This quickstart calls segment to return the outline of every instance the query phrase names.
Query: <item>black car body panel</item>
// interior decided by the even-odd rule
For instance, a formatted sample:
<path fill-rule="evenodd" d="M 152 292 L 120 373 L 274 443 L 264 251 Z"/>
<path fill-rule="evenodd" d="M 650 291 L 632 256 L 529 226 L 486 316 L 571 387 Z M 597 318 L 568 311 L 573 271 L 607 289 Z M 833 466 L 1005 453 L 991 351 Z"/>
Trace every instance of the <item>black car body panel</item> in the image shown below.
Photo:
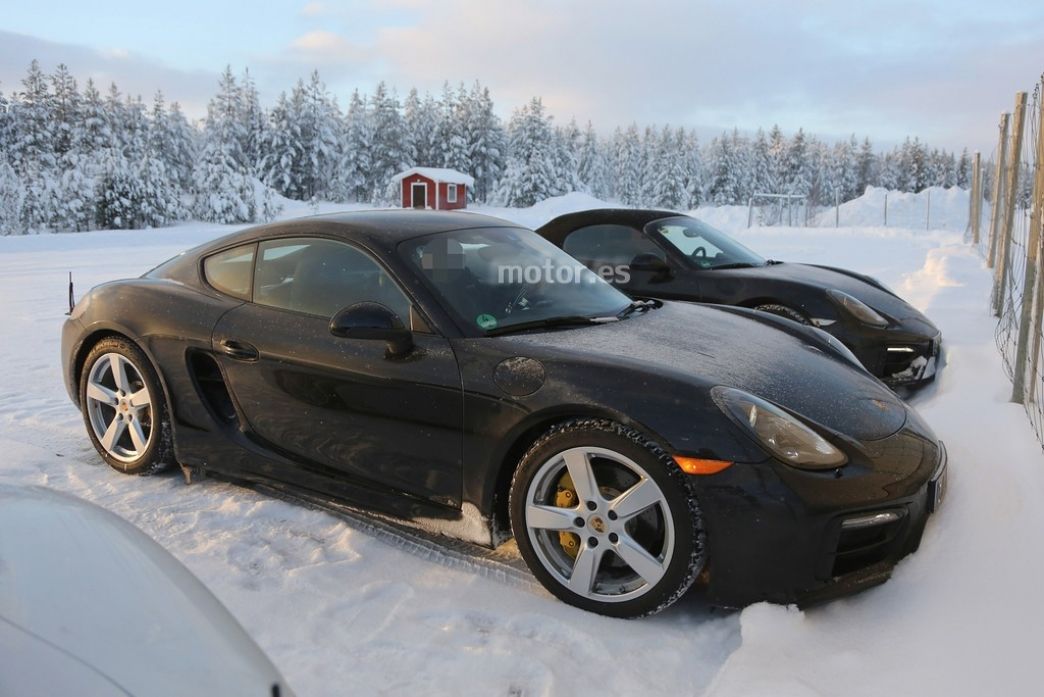
<path fill-rule="evenodd" d="M 626 281 L 615 284 L 630 296 L 693 301 L 750 307 L 764 305 L 781 305 L 791 308 L 844 343 L 871 373 L 893 386 L 919 384 L 934 378 L 941 342 L 941 333 L 924 315 L 873 279 L 858 273 L 826 266 L 772 262 L 755 267 L 710 269 L 697 268 L 673 246 L 646 229 L 654 221 L 686 216 L 675 212 L 656 210 L 600 209 L 562 215 L 536 231 L 560 248 L 567 249 L 567 239 L 575 232 L 596 226 L 624 226 L 631 229 L 644 246 L 633 250 L 638 253 L 655 248 L 669 266 L 668 273 L 654 273 L 638 270 L 629 273 Z M 841 311 L 825 292 L 832 289 L 849 294 L 875 310 L 888 320 L 887 328 L 870 326 Z"/>
<path fill-rule="evenodd" d="M 853 583 L 851 574 L 891 563 L 917 545 L 927 512 L 925 488 L 941 457 L 938 442 L 918 416 L 817 329 L 740 308 L 666 302 L 610 324 L 475 337 L 463 331 L 397 251 L 399 243 L 417 236 L 467 228 L 512 227 L 503 221 L 473 214 L 405 211 L 325 216 L 251 228 L 187 252 L 140 278 L 101 285 L 81 298 L 62 331 L 63 374 L 74 402 L 86 352 L 99 337 L 120 333 L 138 344 L 154 364 L 170 406 L 176 460 L 185 467 L 394 515 L 479 544 L 495 545 L 507 537 L 507 485 L 520 456 L 549 426 L 579 417 L 606 418 L 637 429 L 673 454 L 736 462 L 718 474 L 693 477 L 708 534 L 711 593 L 716 602 L 731 606 L 764 599 L 788 602 Z M 217 252 L 258 241 L 315 236 L 345 241 L 367 251 L 398 281 L 413 305 L 413 350 L 404 357 L 389 356 L 381 342 L 332 337 L 327 319 L 266 307 L 219 293 L 202 278 L 202 260 Z M 719 384 L 746 390 L 793 412 L 847 455 L 848 465 L 824 472 L 799 471 L 775 459 L 715 403 L 710 390 Z M 893 546 L 849 567 L 836 567 L 839 519 L 880 509 L 904 509 L 904 530 Z"/>

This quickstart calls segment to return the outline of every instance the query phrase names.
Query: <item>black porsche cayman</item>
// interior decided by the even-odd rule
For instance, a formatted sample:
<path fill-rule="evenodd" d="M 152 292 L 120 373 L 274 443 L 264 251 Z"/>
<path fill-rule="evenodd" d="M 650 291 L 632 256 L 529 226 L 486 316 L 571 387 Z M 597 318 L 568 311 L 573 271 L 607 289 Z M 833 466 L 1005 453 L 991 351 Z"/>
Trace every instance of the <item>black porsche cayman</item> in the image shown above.
<path fill-rule="evenodd" d="M 757 309 L 821 328 L 843 342 L 871 373 L 893 387 L 921 385 L 935 377 L 942 334 L 926 317 L 873 278 L 838 268 L 766 260 L 717 229 L 691 217 L 663 210 L 601 209 L 562 215 L 538 229 L 538 233 L 560 247 L 631 296 L 719 303 Z"/>
<path fill-rule="evenodd" d="M 71 397 L 81 407 L 89 436 L 105 461 L 121 472 L 145 475 L 177 462 L 185 469 L 257 482 L 308 498 L 374 510 L 481 544 L 494 546 L 514 535 L 522 556 L 539 580 L 561 600 L 615 617 L 649 614 L 670 605 L 698 579 L 718 605 L 814 600 L 883 581 L 897 559 L 914 549 L 943 489 L 945 450 L 916 414 L 862 368 L 845 348 L 821 331 L 750 310 L 653 301 L 633 302 L 530 230 L 478 214 L 414 211 L 374 211 L 303 219 L 241 231 L 176 257 L 140 278 L 97 286 L 77 303 L 62 331 L 64 374 Z"/>

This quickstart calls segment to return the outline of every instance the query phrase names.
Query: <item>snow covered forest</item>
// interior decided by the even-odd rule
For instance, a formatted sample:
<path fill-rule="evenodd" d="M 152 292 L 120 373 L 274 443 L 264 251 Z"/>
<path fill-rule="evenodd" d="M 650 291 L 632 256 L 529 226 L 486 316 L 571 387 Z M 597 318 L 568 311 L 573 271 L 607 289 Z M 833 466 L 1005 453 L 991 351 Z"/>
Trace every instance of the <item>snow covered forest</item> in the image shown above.
<path fill-rule="evenodd" d="M 539 97 L 516 109 L 506 124 L 497 116 L 488 87 L 446 84 L 438 97 L 411 89 L 403 101 L 383 82 L 371 94 L 351 93 L 344 109 L 315 72 L 265 108 L 248 70 L 237 77 L 226 68 L 203 120 L 191 123 L 176 102 L 168 104 L 160 92 L 147 105 L 140 96 L 123 95 L 114 83 L 104 94 L 90 79 L 81 91 L 66 65 L 47 76 L 34 60 L 17 91 L 0 95 L 0 230 L 2 234 L 156 227 L 188 219 L 225 223 L 268 221 L 280 210 L 280 197 L 308 201 L 392 203 L 396 197 L 391 175 L 412 165 L 450 167 L 473 175 L 477 184 L 469 193 L 475 200 L 510 207 L 528 206 L 547 198 L 578 190 L 625 204 L 690 210 L 701 205 L 745 204 L 753 193 L 802 194 L 813 204 L 831 205 L 858 197 L 869 186 L 916 192 L 930 186 L 967 186 L 970 176 L 970 156 L 931 148 L 915 137 L 887 152 L 877 151 L 869 139 L 853 137 L 831 144 L 801 130 L 788 136 L 777 127 L 751 135 L 732 130 L 701 144 L 693 131 L 669 125 L 616 127 L 608 137 L 593 124 L 556 124 Z"/>

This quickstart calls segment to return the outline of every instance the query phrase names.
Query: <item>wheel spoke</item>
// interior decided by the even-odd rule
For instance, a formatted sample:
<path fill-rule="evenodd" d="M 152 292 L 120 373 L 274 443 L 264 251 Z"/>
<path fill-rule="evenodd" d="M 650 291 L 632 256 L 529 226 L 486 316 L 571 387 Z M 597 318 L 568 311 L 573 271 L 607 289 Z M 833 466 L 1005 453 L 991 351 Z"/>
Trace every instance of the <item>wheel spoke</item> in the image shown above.
<path fill-rule="evenodd" d="M 632 538 L 628 535 L 621 535 L 616 547 L 616 552 L 641 578 L 651 585 L 657 583 L 663 575 L 664 570 L 660 561 L 651 555 Z"/>
<path fill-rule="evenodd" d="M 126 427 L 126 422 L 115 416 L 107 428 L 101 440 L 101 444 L 105 450 L 111 452 L 119 439 L 122 435 Z"/>
<path fill-rule="evenodd" d="M 151 399 L 147 388 L 142 388 L 142 389 L 130 395 L 129 400 L 130 406 L 136 409 L 140 409 L 151 405 Z"/>
<path fill-rule="evenodd" d="M 563 457 L 575 490 L 581 501 L 597 501 L 601 496 L 587 453 L 582 450 L 577 449 L 565 452 Z"/>
<path fill-rule="evenodd" d="M 585 544 L 581 548 L 574 563 L 569 582 L 570 589 L 583 596 L 589 596 L 592 590 L 604 550 L 594 547 L 589 547 Z"/>
<path fill-rule="evenodd" d="M 129 381 L 126 372 L 126 363 L 123 358 L 116 354 L 110 354 L 110 366 L 113 378 L 117 389 L 126 393 L 129 391 Z"/>
<path fill-rule="evenodd" d="M 115 393 L 107 388 L 94 382 L 87 382 L 86 394 L 89 399 L 111 406 L 115 406 L 117 402 L 117 398 Z"/>
<path fill-rule="evenodd" d="M 661 501 L 661 497 L 659 489 L 653 480 L 646 478 L 634 485 L 610 502 L 609 506 L 610 510 L 614 511 L 620 519 L 626 520 L 638 514 Z"/>
<path fill-rule="evenodd" d="M 140 422 L 136 417 L 129 422 L 127 427 L 132 441 L 136 451 L 139 454 L 143 453 L 146 447 L 146 439 Z"/>
<path fill-rule="evenodd" d="M 526 510 L 526 523 L 530 528 L 552 530 L 564 530 L 573 528 L 577 514 L 575 510 L 535 504 L 530 504 Z"/>

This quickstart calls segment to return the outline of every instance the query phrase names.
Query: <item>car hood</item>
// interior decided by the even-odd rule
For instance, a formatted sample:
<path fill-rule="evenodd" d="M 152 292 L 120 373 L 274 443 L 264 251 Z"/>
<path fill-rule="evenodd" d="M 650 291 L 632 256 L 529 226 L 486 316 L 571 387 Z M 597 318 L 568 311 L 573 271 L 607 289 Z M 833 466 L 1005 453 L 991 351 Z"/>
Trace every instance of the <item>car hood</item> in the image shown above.
<path fill-rule="evenodd" d="M 690 303 L 665 302 L 663 306 L 621 321 L 566 330 L 503 336 L 499 339 L 516 344 L 520 355 L 550 352 L 630 364 L 636 368 L 672 374 L 710 386 L 721 385 L 741 389 L 771 401 L 843 435 L 862 441 L 881 439 L 896 433 L 906 422 L 907 408 L 888 388 L 837 353 L 812 329 L 761 313 L 745 313 L 726 308 Z"/>
<path fill-rule="evenodd" d="M 218 600 L 180 563 L 133 525 L 97 506 L 46 488 L 0 485 L 0 622 L 4 624 L 0 640 L 12 650 L 0 651 L 0 689 L 5 684 L 3 677 L 48 662 L 52 671 L 44 685 L 91 681 L 90 686 L 110 684 L 109 694 L 151 695 L 156 697 L 211 694 L 232 697 L 270 697 L 276 684 L 281 695 L 290 694 L 276 668 Z M 49 660 L 56 652 L 70 659 L 59 664 Z"/>
<path fill-rule="evenodd" d="M 737 278 L 772 280 L 788 283 L 799 284 L 824 290 L 835 289 L 848 294 L 893 319 L 901 321 L 912 320 L 932 326 L 928 319 L 918 310 L 888 290 L 873 278 L 847 270 L 832 267 L 797 263 L 775 263 L 765 266 L 746 269 L 723 270 Z"/>

